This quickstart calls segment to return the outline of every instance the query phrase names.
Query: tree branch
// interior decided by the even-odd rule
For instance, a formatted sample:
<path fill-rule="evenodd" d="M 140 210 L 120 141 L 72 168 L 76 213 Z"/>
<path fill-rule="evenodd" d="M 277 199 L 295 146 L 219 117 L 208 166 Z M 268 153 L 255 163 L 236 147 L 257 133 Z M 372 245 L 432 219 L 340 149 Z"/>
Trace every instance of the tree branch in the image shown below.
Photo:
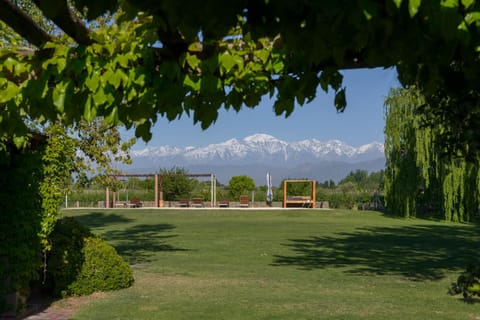
<path fill-rule="evenodd" d="M 52 2 L 47 0 L 32 0 L 48 19 L 50 19 L 69 36 L 75 40 L 78 44 L 87 45 L 93 43 L 92 39 L 89 36 L 89 30 L 85 26 L 83 22 L 70 8 L 66 0 L 56 0 L 53 5 Z"/>
<path fill-rule="evenodd" d="M 9 0 L 0 0 L 0 20 L 2 20 L 16 32 L 29 42 L 39 48 L 43 46 L 47 42 L 51 40 L 50 35 L 43 30 L 31 17 L 24 12 L 18 7 Z"/>
<path fill-rule="evenodd" d="M 377 65 L 373 65 L 367 64 L 363 59 L 354 58 L 350 59 L 346 59 L 340 64 L 336 63 L 332 58 L 319 64 L 315 64 L 312 68 L 313 71 L 319 72 L 327 68 L 334 68 L 339 70 L 343 70 L 364 69 L 382 67 L 387 68 L 392 66 Z"/>

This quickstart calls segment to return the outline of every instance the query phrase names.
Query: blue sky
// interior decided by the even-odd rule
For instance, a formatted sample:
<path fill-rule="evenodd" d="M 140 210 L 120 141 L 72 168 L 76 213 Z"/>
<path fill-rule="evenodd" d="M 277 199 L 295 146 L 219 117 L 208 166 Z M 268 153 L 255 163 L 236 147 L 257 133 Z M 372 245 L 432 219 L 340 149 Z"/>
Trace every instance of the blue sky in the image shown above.
<path fill-rule="evenodd" d="M 360 69 L 344 71 L 344 84 L 347 88 L 347 109 L 342 113 L 337 113 L 333 104 L 334 99 L 333 93 L 327 94 L 319 89 L 316 99 L 303 107 L 297 106 L 294 112 L 287 119 L 283 116 L 275 116 L 273 109 L 273 102 L 266 97 L 260 105 L 253 109 L 244 108 L 238 113 L 232 110 L 228 111 L 222 110 L 216 122 L 206 130 L 202 130 L 199 125 L 193 125 L 193 120 L 185 115 L 181 119 L 170 122 L 165 119 L 159 119 L 153 129 L 153 139 L 146 144 L 142 141 L 137 142 L 133 149 L 141 149 L 147 146 L 152 147 L 166 145 L 185 147 L 186 146 L 205 146 L 209 144 L 222 142 L 228 139 L 235 138 L 240 139 L 255 133 L 266 133 L 288 142 L 314 138 L 323 141 L 334 139 L 341 140 L 353 146 L 358 146 L 375 141 L 383 142 L 384 116 L 383 102 L 388 93 L 390 88 L 399 86 L 396 70 L 392 69 Z"/>

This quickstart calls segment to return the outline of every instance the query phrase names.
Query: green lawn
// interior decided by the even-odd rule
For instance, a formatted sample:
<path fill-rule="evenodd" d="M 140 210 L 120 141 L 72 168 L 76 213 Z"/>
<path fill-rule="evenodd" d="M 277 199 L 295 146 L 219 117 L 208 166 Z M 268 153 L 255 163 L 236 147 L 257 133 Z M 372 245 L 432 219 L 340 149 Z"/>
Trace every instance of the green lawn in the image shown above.
<path fill-rule="evenodd" d="M 448 286 L 468 262 L 477 258 L 480 232 L 477 226 L 418 220 L 393 219 L 374 212 L 348 211 L 276 210 L 134 210 L 65 211 L 65 215 L 73 215 L 114 246 L 118 251 L 134 267 L 136 283 L 131 288 L 106 294 L 78 310 L 73 319 L 280 319 L 480 319 L 480 304 L 468 305 L 458 298 L 447 295 Z"/>

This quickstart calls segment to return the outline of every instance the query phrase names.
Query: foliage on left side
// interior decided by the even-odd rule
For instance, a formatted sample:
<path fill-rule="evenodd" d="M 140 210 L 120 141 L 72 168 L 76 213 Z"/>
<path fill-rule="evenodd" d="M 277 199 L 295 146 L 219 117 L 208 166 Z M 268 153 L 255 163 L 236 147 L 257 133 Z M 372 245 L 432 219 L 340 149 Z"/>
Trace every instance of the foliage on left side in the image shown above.
<path fill-rule="evenodd" d="M 69 182 L 71 173 L 73 169 L 73 164 L 72 160 L 75 156 L 75 149 L 74 140 L 68 137 L 62 127 L 57 125 L 52 125 L 45 131 L 49 136 L 48 142 L 45 147 L 45 151 L 42 157 L 43 178 L 40 185 L 40 193 L 42 200 L 42 216 L 40 237 L 44 254 L 52 248 L 49 240 L 49 236 L 52 231 L 59 214 L 58 206 L 63 196 Z"/>
<path fill-rule="evenodd" d="M 73 138 L 62 125 L 52 124 L 44 130 L 45 135 L 29 133 L 30 140 L 27 145 L 2 140 L 3 148 L 0 148 L 0 202 L 2 206 L 2 213 L 0 223 L 0 313 L 8 309 L 4 302 L 5 294 L 17 292 L 24 296 L 28 293 L 29 282 L 38 278 L 41 266 L 43 265 L 43 273 L 42 277 L 44 282 L 48 268 L 46 261 L 47 254 L 52 248 L 51 234 L 59 216 L 59 204 L 71 185 L 72 173 L 76 173 L 80 178 L 91 167 L 91 163 L 97 164 L 96 171 L 105 175 L 111 173 L 110 164 L 114 161 L 128 161 L 128 148 L 134 142 L 121 143 L 117 128 L 103 125 L 101 121 L 79 123 L 78 127 L 82 126 L 78 132 L 79 138 Z M 80 149 L 82 156 L 77 156 Z"/>
<path fill-rule="evenodd" d="M 0 150 L 0 202 L 2 206 L 0 217 L 0 313 L 12 309 L 4 301 L 5 294 L 18 292 L 22 295 L 26 295 L 29 285 L 29 281 L 38 277 L 37 271 L 41 263 L 39 231 L 42 215 L 42 202 L 39 192 L 40 182 L 42 178 L 41 160 L 43 147 L 20 150 L 13 145 L 7 145 L 5 149 Z"/>

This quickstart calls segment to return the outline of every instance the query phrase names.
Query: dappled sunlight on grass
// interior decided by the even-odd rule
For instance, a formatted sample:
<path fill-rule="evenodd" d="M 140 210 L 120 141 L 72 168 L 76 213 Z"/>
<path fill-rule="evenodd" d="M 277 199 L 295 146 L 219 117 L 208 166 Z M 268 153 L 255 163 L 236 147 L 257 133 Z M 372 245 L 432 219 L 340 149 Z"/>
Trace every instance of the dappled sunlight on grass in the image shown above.
<path fill-rule="evenodd" d="M 113 245 L 135 270 L 135 283 L 131 288 L 113 292 L 83 308 L 71 319 L 194 319 L 198 320 L 223 319 L 233 320 L 254 319 L 360 319 L 378 320 L 429 319 L 433 317 L 437 320 L 464 319 L 475 319 L 479 310 L 447 294 L 448 287 L 471 260 L 476 259 L 480 233 L 478 226 L 411 219 L 393 219 L 377 212 L 338 210 L 321 211 L 313 210 L 144 210 L 105 210 L 102 214 L 78 210 L 67 212 L 92 227 L 92 231 Z"/>
<path fill-rule="evenodd" d="M 152 257 L 157 253 L 163 251 L 185 251 L 188 249 L 179 248 L 166 243 L 165 241 L 178 236 L 171 234 L 166 234 L 164 233 L 176 228 L 175 226 L 168 224 L 157 224 L 149 225 L 144 224 L 140 225 L 136 225 L 122 230 L 114 230 L 108 231 L 102 234 L 102 238 L 112 243 L 118 252 L 125 260 L 131 264 L 143 264 L 152 261 Z"/>
<path fill-rule="evenodd" d="M 127 223 L 134 221 L 134 219 L 130 218 L 126 218 L 125 216 L 114 213 L 96 212 L 92 212 L 87 214 L 81 215 L 75 217 L 79 222 L 92 228 L 97 228 L 112 225 L 112 224 Z"/>
<path fill-rule="evenodd" d="M 76 220 L 93 229 L 94 232 L 110 243 L 125 260 L 130 264 L 138 267 L 154 260 L 154 256 L 160 252 L 165 251 L 186 251 L 187 249 L 176 247 L 166 242 L 169 240 L 178 236 L 170 232 L 176 228 L 174 224 L 158 223 L 147 224 L 143 223 L 139 224 L 145 218 L 140 215 L 145 211 L 133 210 L 134 215 L 129 214 L 127 210 L 123 210 L 116 212 L 112 212 L 115 210 L 101 211 L 97 211 L 85 213 L 81 210 L 77 212 L 83 213 L 75 216 Z M 76 212 L 72 210 L 70 212 Z"/>
<path fill-rule="evenodd" d="M 478 244 L 480 240 L 480 230 L 471 226 L 464 226 L 458 225 L 455 229 L 451 226 L 433 225 L 420 225 L 422 226 L 382 227 L 365 227 L 357 229 L 353 232 L 339 232 L 332 236 L 316 236 L 303 239 L 292 239 L 284 245 L 292 249 L 295 254 L 289 255 L 277 255 L 273 264 L 277 266 L 291 265 L 306 269 L 337 267 L 345 267 L 347 271 L 351 273 L 366 274 L 371 273 L 379 275 L 386 274 L 396 274 L 416 280 L 432 280 L 439 279 L 445 276 L 445 271 L 463 269 L 478 253 Z"/>

